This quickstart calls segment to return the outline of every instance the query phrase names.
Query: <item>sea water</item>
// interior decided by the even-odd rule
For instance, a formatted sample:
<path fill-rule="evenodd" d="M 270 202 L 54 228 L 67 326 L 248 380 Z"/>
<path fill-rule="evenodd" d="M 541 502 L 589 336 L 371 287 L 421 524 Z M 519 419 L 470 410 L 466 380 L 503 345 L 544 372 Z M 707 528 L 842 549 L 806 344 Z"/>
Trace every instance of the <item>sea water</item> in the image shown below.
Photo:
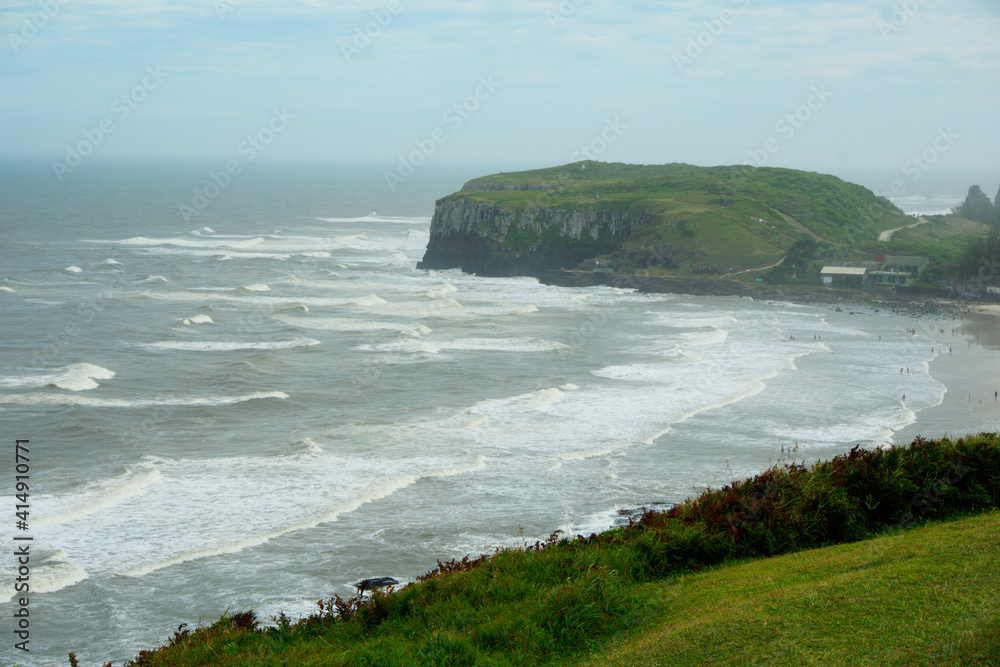
<path fill-rule="evenodd" d="M 998 413 L 971 401 L 946 411 L 947 382 L 969 384 L 982 399 L 998 356 L 951 332 L 960 322 L 916 318 L 863 306 L 827 306 L 548 286 L 530 278 L 492 278 L 414 269 L 426 246 L 434 199 L 458 188 L 475 170 L 419 174 L 397 192 L 389 191 L 376 168 L 288 166 L 244 174 L 194 215 L 181 214 L 212 165 L 87 165 L 63 182 L 33 165 L 6 165 L 0 203 L 0 420 L 3 424 L 0 541 L 0 610 L 4 663 L 63 664 L 70 650 L 87 664 L 124 660 L 163 643 L 180 623 L 211 622 L 224 612 L 252 609 L 261 617 L 308 614 L 319 598 L 353 593 L 352 583 L 373 575 L 410 581 L 444 559 L 534 542 L 556 531 L 587 533 L 611 526 L 619 509 L 672 502 L 760 471 L 780 459 L 812 462 L 848 451 L 953 430 L 995 430 Z M 13 649 L 14 577 L 13 537 L 31 535 L 30 655 Z M 14 439 L 30 440 L 30 530 L 15 528 Z M 958 354 L 966 365 L 940 366 L 941 357 Z"/>

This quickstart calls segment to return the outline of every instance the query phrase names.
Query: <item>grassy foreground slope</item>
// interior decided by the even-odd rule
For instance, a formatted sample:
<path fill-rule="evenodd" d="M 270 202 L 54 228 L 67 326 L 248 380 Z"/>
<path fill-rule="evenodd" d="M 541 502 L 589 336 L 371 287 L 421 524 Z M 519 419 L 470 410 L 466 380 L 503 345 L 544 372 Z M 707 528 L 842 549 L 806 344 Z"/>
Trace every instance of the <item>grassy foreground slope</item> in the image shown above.
<path fill-rule="evenodd" d="M 589 666 L 774 665 L 1000 665 L 1000 554 L 1000 514 L 996 511 L 959 520 L 931 524 L 869 540 L 721 567 L 702 573 L 676 575 L 659 584 L 654 598 L 662 616 L 638 633 L 620 638 L 613 647 L 595 653 L 582 663 Z"/>
<path fill-rule="evenodd" d="M 787 169 L 738 166 L 700 167 L 684 164 L 650 165 L 612 164 L 588 161 L 546 169 L 492 175 L 472 180 L 445 200 L 462 199 L 517 211 L 559 208 L 566 210 L 632 210 L 653 213 L 653 217 L 625 240 L 625 250 L 663 249 L 674 260 L 673 275 L 754 268 L 776 263 L 799 240 L 815 240 L 839 247 L 858 248 L 877 242 L 879 232 L 908 225 L 913 221 L 887 200 L 865 188 L 830 175 Z"/>
<path fill-rule="evenodd" d="M 363 598 L 324 601 L 313 615 L 296 623 L 280 617 L 275 628 L 261 628 L 250 611 L 225 617 L 210 627 L 178 632 L 165 649 L 141 653 L 134 665 L 318 665 L 478 665 L 599 664 L 701 664 L 710 659 L 722 664 L 997 664 L 997 510 L 1000 506 L 1000 434 L 982 434 L 957 440 L 915 441 L 910 446 L 868 451 L 859 449 L 813 466 L 785 465 L 689 500 L 665 512 L 647 512 L 627 526 L 594 535 L 443 564 L 399 591 Z M 931 522 L 977 512 L 994 512 L 977 521 L 922 533 L 905 532 Z"/>

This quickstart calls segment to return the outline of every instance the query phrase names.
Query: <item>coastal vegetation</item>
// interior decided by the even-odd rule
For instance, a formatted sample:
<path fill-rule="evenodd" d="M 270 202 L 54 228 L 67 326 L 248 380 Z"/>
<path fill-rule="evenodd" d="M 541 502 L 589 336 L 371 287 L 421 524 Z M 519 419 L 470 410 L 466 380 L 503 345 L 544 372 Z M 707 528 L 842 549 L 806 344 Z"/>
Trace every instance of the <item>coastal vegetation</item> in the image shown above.
<path fill-rule="evenodd" d="M 985 286 L 1000 284 L 997 208 L 977 185 L 971 188 L 965 202 L 950 215 L 910 216 L 865 188 L 829 175 L 786 169 L 739 166 L 701 167 L 686 164 L 634 165 L 585 161 L 548 169 L 496 174 L 471 180 L 461 190 L 438 201 L 427 251 L 418 267 L 432 269 L 458 268 L 483 275 L 533 275 L 548 283 L 566 285 L 603 284 L 622 286 L 622 276 L 654 279 L 637 285 L 642 289 L 713 294 L 764 294 L 776 286 L 830 296 L 830 288 L 822 285 L 820 271 L 825 266 L 863 265 L 876 272 L 887 257 L 919 258 L 921 269 L 906 276 L 905 285 L 954 295 L 981 296 Z M 898 279 L 874 279 L 861 282 L 880 297 L 892 296 Z M 604 274 L 596 282 L 579 274 L 591 272 Z"/>
<path fill-rule="evenodd" d="M 1000 584 L 1000 434 L 983 434 L 956 439 L 916 440 L 907 446 L 851 452 L 813 465 L 786 461 L 752 478 L 708 490 L 665 511 L 641 511 L 626 525 L 598 534 L 568 538 L 556 535 L 544 542 L 444 563 L 401 589 L 320 601 L 313 615 L 296 621 L 281 615 L 265 628 L 251 611 L 227 615 L 208 627 L 178 630 L 163 649 L 142 652 L 130 665 L 525 665 L 548 664 L 755 664 L 854 663 L 995 665 L 1000 654 L 1000 603 L 994 594 Z"/>
<path fill-rule="evenodd" d="M 620 273 L 637 272 L 680 277 L 734 273 L 775 264 L 800 240 L 813 240 L 825 247 L 854 249 L 876 241 L 881 232 L 906 226 L 913 221 L 886 199 L 874 195 L 870 190 L 829 175 L 788 169 L 737 166 L 699 167 L 685 164 L 633 165 L 585 161 L 548 169 L 490 175 L 470 181 L 458 192 L 439 200 L 424 268 L 461 266 L 467 270 L 503 274 L 506 270 L 570 268 L 579 261 L 579 254 L 561 255 L 558 248 L 590 241 L 553 228 L 553 220 L 572 213 L 606 218 L 613 214 L 632 216 L 634 223 L 610 248 L 596 244 L 602 236 L 596 233 L 590 258 L 604 262 Z M 460 229 L 449 215 L 460 207 L 479 216 L 477 223 Z M 473 246 L 486 258 L 463 263 Z M 503 212 L 528 215 L 500 222 Z M 545 261 L 524 261 L 524 257 L 533 253 Z"/>

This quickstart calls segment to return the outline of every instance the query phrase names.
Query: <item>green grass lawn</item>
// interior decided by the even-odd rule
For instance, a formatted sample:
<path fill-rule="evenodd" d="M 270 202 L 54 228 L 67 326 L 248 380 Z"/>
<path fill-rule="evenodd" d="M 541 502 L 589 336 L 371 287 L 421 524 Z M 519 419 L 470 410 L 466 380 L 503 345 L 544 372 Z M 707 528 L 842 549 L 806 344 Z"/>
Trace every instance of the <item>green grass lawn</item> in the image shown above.
<path fill-rule="evenodd" d="M 638 633 L 619 638 L 612 647 L 594 654 L 581 664 L 595 666 L 771 665 L 1000 665 L 1000 513 L 994 512 L 965 519 L 926 526 L 875 539 L 721 567 L 703 573 L 679 575 L 655 586 L 654 602 L 662 609 L 661 616 Z"/>

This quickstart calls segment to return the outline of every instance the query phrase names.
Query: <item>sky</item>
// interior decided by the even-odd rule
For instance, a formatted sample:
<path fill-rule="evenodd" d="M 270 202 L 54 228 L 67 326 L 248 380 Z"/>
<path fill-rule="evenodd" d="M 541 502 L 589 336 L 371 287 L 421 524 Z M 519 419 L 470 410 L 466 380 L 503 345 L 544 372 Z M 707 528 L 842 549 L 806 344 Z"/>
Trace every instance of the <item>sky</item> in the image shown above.
<path fill-rule="evenodd" d="M 274 2 L 259 0 L 3 0 L 0 9 L 0 158 L 25 155 L 68 165 L 76 152 L 102 157 L 194 158 L 222 163 L 254 156 L 272 160 L 365 161 L 399 173 L 424 164 L 480 163 L 508 169 L 555 166 L 583 159 L 633 163 L 754 164 L 832 173 L 885 193 L 898 181 L 911 193 L 951 179 L 965 183 L 973 177 L 992 198 L 1000 177 L 1000 0 L 714 0 L 710 1 L 526 0 L 451 2 L 444 0 L 297 0 Z"/>

